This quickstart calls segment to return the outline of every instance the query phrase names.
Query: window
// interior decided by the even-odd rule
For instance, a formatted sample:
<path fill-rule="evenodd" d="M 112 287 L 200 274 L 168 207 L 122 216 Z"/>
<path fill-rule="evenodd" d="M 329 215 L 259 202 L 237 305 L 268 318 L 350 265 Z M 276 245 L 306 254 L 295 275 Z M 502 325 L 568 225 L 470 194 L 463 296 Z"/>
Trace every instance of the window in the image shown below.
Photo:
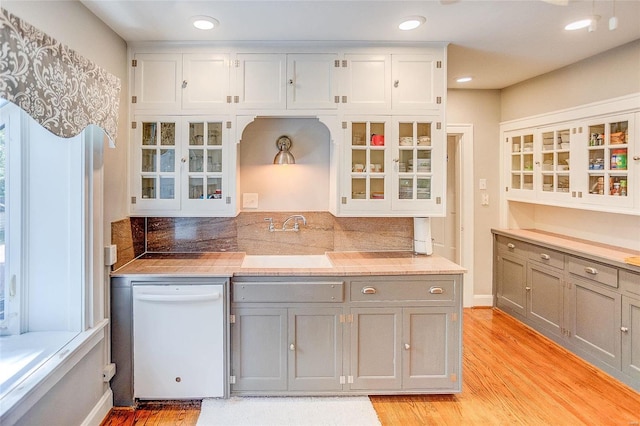
<path fill-rule="evenodd" d="M 0 303 L 0 408 L 3 399 L 11 390 L 50 359 L 86 327 L 88 305 L 85 301 L 90 265 L 86 254 L 91 252 L 87 245 L 91 233 L 87 224 L 91 224 L 88 205 L 92 195 L 90 178 L 85 166 L 91 147 L 84 143 L 83 134 L 66 140 L 53 135 L 11 103 L 4 103 L 0 108 Z"/>

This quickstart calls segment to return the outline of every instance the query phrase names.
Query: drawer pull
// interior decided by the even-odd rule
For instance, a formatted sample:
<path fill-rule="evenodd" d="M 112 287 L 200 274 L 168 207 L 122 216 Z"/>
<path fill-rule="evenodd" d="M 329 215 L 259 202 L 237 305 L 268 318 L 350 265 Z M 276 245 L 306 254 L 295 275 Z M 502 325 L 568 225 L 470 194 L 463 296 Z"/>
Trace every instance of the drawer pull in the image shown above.
<path fill-rule="evenodd" d="M 377 290 L 373 287 L 364 287 L 362 290 L 362 294 L 376 294 L 377 292 Z"/>
<path fill-rule="evenodd" d="M 596 268 L 590 267 L 585 267 L 585 272 L 592 275 L 596 275 L 598 274 L 598 270 Z"/>
<path fill-rule="evenodd" d="M 411 346 L 410 348 L 410 344 L 406 343 L 404 345 L 405 350 L 410 350 Z"/>
<path fill-rule="evenodd" d="M 507 246 L 510 249 L 515 249 L 515 244 L 511 243 L 508 243 Z"/>
<path fill-rule="evenodd" d="M 543 260 L 550 260 L 550 256 L 548 254 L 542 253 L 541 255 L 540 253 L 540 258 Z"/>
<path fill-rule="evenodd" d="M 444 293 L 444 289 L 440 287 L 431 287 L 429 291 L 430 294 L 442 294 Z"/>

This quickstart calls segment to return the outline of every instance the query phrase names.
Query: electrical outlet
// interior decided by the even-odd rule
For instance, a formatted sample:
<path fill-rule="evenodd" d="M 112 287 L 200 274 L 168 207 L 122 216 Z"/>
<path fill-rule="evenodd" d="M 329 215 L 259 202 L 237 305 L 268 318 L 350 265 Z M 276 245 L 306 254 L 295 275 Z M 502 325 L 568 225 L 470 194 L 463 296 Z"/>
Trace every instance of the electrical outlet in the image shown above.
<path fill-rule="evenodd" d="M 484 206 L 488 206 L 489 204 L 489 194 L 487 193 L 483 193 L 482 195 L 482 199 L 481 204 Z"/>
<path fill-rule="evenodd" d="M 258 194 L 256 193 L 243 193 L 243 208 L 247 208 L 256 209 L 258 208 Z"/>

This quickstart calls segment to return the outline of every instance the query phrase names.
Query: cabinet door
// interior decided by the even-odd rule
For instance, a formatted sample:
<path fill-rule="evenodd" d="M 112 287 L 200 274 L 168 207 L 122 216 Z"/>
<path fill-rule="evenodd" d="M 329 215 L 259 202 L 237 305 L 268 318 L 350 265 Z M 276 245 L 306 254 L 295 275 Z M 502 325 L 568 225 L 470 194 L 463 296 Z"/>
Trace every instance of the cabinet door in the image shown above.
<path fill-rule="evenodd" d="M 392 136 L 391 140 L 393 164 L 392 173 L 392 210 L 400 212 L 413 212 L 430 216 L 441 216 L 445 215 L 446 155 L 446 139 L 441 123 L 435 115 L 431 117 L 401 117 L 394 119 Z"/>
<path fill-rule="evenodd" d="M 229 144 L 229 133 L 224 118 L 206 117 L 191 117 L 185 119 L 185 123 L 182 128 L 183 139 L 187 143 L 182 156 L 182 210 L 186 212 L 219 212 L 223 213 L 231 208 L 229 191 L 231 187 L 228 176 L 230 170 L 228 158 Z"/>
<path fill-rule="evenodd" d="M 232 386 L 232 391 L 254 391 L 287 390 L 287 310 L 275 308 L 262 309 L 254 308 L 238 308 L 234 310 L 235 322 L 231 327 L 232 341 L 232 358 L 231 375 L 235 377 L 235 382 Z"/>
<path fill-rule="evenodd" d="M 535 262 L 529 262 L 527 270 L 527 292 L 528 296 L 527 311 L 527 318 L 538 327 L 545 329 L 561 337 L 564 320 L 563 317 L 564 284 L 563 273 L 552 268 L 541 265 Z"/>
<path fill-rule="evenodd" d="M 237 54 L 237 62 L 234 98 L 239 97 L 233 101 L 238 104 L 238 108 L 249 109 L 286 109 L 286 54 Z"/>
<path fill-rule="evenodd" d="M 340 88 L 341 94 L 347 99 L 341 98 L 341 107 L 346 110 L 371 111 L 385 111 L 391 109 L 391 59 L 390 55 L 345 54 L 344 58 Z"/>
<path fill-rule="evenodd" d="M 181 125 L 181 120 L 175 117 L 166 117 L 161 119 L 141 116 L 136 118 L 136 126 L 132 148 L 133 165 L 132 170 L 132 192 L 135 201 L 131 208 L 137 212 L 141 212 L 153 210 L 178 210 L 180 206 L 180 191 L 179 178 L 180 164 L 179 160 L 181 153 L 180 147 L 181 142 L 179 129 Z"/>
<path fill-rule="evenodd" d="M 571 146 L 579 144 L 580 136 L 579 129 L 568 125 L 543 128 L 536 134 L 536 142 L 540 150 L 535 162 L 536 180 L 533 185 L 538 189 L 539 199 L 569 202 L 572 195 L 577 196 L 575 183 L 571 182 L 570 168 L 571 162 Z"/>
<path fill-rule="evenodd" d="M 450 308 L 404 308 L 403 312 L 402 363 L 402 388 L 406 390 L 415 389 L 446 390 L 460 390 L 460 353 L 459 322 L 458 314 Z"/>
<path fill-rule="evenodd" d="M 621 368 L 621 341 L 620 337 L 621 317 L 621 295 L 616 292 L 577 278 L 570 278 L 570 284 L 569 301 L 570 305 L 569 326 L 571 342 L 577 347 L 599 360 L 619 369 Z"/>
<path fill-rule="evenodd" d="M 350 389 L 359 390 L 392 390 L 401 388 L 401 342 L 402 308 L 354 308 L 350 310 L 353 315 L 353 323 L 351 327 L 350 342 L 350 374 L 354 380 Z"/>
<path fill-rule="evenodd" d="M 386 213 L 391 211 L 390 177 L 392 170 L 388 137 L 390 121 L 390 117 L 379 117 L 375 120 L 365 117 L 351 117 L 342 124 L 345 129 L 345 151 L 342 176 L 342 196 L 340 206 L 341 212 L 358 213 L 366 215 L 373 213 Z"/>
<path fill-rule="evenodd" d="M 227 97 L 230 93 L 229 80 L 230 71 L 229 68 L 229 56 L 225 54 L 185 54 L 183 60 L 183 77 L 184 79 L 181 83 L 183 90 L 182 108 L 190 110 L 196 109 L 219 110 L 227 107 Z"/>
<path fill-rule="evenodd" d="M 342 360 L 343 356 L 342 339 L 342 324 L 339 319 L 343 309 L 337 308 L 302 308 L 289 310 L 289 340 L 288 344 L 289 354 L 288 368 L 289 390 L 296 391 L 310 391 L 341 390 L 340 376 L 342 375 Z M 262 350 L 254 350 L 254 356 Z"/>
<path fill-rule="evenodd" d="M 632 164 L 633 157 L 639 153 L 634 153 L 636 132 L 635 127 L 635 118 L 633 114 L 628 114 L 591 120 L 584 124 L 585 130 L 583 137 L 580 142 L 582 154 L 579 162 L 575 166 L 583 185 L 582 189 L 584 202 L 594 204 L 625 208 L 632 207 L 634 202 L 633 195 L 638 193 L 638 188 L 633 186 L 635 182 L 634 171 L 638 163 Z"/>
<path fill-rule="evenodd" d="M 336 64 L 337 54 L 291 54 L 287 56 L 287 109 L 336 109 L 338 105 L 336 101 L 337 91 Z"/>
<path fill-rule="evenodd" d="M 622 303 L 622 371 L 640 381 L 640 300 L 638 299 L 622 296 Z"/>
<path fill-rule="evenodd" d="M 438 110 L 443 107 L 441 103 L 444 95 L 444 71 L 442 58 L 438 55 L 423 54 L 425 55 L 392 55 L 392 109 L 400 111 L 413 111 L 417 109 L 430 110 Z"/>
<path fill-rule="evenodd" d="M 529 130 L 505 132 L 503 142 L 505 145 L 504 154 L 505 152 L 506 177 L 505 175 L 507 185 L 506 190 L 508 199 L 535 199 L 534 184 L 534 129 Z"/>
<path fill-rule="evenodd" d="M 504 308 L 514 313 L 520 314 L 524 317 L 526 314 L 526 304 L 527 300 L 526 289 L 526 259 L 524 259 L 506 254 L 499 251 L 497 259 L 497 272 L 496 276 L 497 282 L 497 307 Z"/>
<path fill-rule="evenodd" d="M 182 54 L 135 54 L 136 65 L 133 69 L 134 77 L 134 86 L 133 91 L 136 101 L 133 106 L 136 111 L 145 110 L 164 111 L 175 113 L 181 108 L 182 60 Z"/>

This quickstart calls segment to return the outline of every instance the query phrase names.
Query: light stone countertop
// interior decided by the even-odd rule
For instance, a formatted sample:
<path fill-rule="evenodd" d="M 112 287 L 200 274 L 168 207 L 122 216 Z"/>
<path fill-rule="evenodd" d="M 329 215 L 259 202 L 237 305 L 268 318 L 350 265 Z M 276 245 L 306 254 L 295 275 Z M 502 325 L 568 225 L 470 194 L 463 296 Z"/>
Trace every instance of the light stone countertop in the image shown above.
<path fill-rule="evenodd" d="M 640 251 L 633 250 L 586 240 L 534 229 L 492 229 L 494 234 L 512 237 L 534 244 L 542 244 L 566 253 L 578 256 L 587 256 L 596 260 L 622 267 L 635 271 L 640 271 L 640 267 L 629 264 L 624 261 L 627 257 L 640 256 Z"/>
<path fill-rule="evenodd" d="M 326 255 L 332 263 L 332 267 L 318 268 L 242 268 L 245 252 L 187 253 L 146 254 L 111 273 L 112 277 L 133 275 L 138 276 L 203 276 L 222 277 L 245 276 L 347 276 L 370 275 L 421 275 L 444 274 L 463 274 L 466 269 L 440 256 L 417 255 L 404 251 L 393 251 L 389 252 L 327 252 Z"/>

